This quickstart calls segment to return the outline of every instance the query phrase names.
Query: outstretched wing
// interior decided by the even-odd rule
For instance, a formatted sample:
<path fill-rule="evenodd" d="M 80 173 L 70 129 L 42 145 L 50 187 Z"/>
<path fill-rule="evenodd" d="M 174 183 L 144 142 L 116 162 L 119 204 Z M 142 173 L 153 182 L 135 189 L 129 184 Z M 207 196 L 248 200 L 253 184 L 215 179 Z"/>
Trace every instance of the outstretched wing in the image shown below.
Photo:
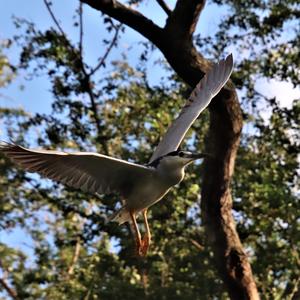
<path fill-rule="evenodd" d="M 151 175 L 153 171 L 143 166 L 95 153 L 83 152 L 68 153 L 56 151 L 38 150 L 31 150 L 14 144 L 6 143 L 0 143 L 0 151 L 3 152 L 20 166 L 30 172 L 36 172 L 43 176 L 65 184 L 69 186 L 93 193 L 105 194 L 104 193 L 116 192 L 126 197 L 135 183 L 139 178 Z"/>
<path fill-rule="evenodd" d="M 177 118 L 169 128 L 157 147 L 150 160 L 150 163 L 156 159 L 172 151 L 177 150 L 188 130 L 203 110 L 207 107 L 214 96 L 218 94 L 218 93 L 228 80 L 231 74 L 233 66 L 233 59 L 231 54 L 224 60 L 222 60 L 218 63 L 213 65 L 212 69 L 201 79 L 191 94 L 186 104 Z"/>

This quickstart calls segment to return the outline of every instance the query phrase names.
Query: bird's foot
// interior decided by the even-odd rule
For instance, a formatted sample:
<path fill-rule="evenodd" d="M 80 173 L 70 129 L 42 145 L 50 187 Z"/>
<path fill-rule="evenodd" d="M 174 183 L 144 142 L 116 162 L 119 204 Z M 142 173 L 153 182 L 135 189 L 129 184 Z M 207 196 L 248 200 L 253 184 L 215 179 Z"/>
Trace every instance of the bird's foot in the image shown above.
<path fill-rule="evenodd" d="M 149 248 L 151 239 L 149 235 L 147 234 L 145 234 L 141 242 L 141 245 L 139 251 L 140 251 L 140 255 L 142 256 L 146 256 Z"/>
<path fill-rule="evenodd" d="M 137 256 L 141 257 L 145 257 L 147 254 L 150 244 L 150 237 L 146 234 L 145 234 L 142 240 L 138 241 L 136 245 L 136 250 Z"/>
<path fill-rule="evenodd" d="M 142 249 L 142 244 L 137 244 L 136 247 L 135 251 L 136 255 L 136 256 L 141 257 L 143 256 Z"/>

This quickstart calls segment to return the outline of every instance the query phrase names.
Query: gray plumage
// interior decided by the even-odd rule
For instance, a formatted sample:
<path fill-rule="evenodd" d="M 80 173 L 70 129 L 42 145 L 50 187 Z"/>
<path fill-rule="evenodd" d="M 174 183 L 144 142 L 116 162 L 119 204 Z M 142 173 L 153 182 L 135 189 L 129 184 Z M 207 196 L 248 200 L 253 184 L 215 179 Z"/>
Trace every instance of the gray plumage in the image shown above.
<path fill-rule="evenodd" d="M 149 165 L 145 166 L 95 153 L 68 153 L 56 151 L 38 150 L 31 150 L 12 143 L 1 143 L 0 150 L 29 172 L 37 172 L 43 176 L 65 184 L 72 187 L 81 189 L 88 192 L 103 194 L 114 192 L 118 193 L 125 201 L 125 205 L 113 215 L 112 219 L 120 224 L 130 220 L 129 212 L 135 214 L 146 209 L 161 199 L 169 190 L 173 186 L 179 183 L 184 178 L 184 168 L 194 160 L 206 156 L 202 154 L 196 154 L 177 150 L 186 133 L 200 113 L 208 106 L 211 100 L 220 90 L 230 77 L 233 65 L 232 55 L 214 65 L 208 74 L 204 76 L 194 90 L 178 117 L 169 128 L 150 159 Z"/>
<path fill-rule="evenodd" d="M 211 70 L 201 79 L 191 94 L 186 104 L 177 118 L 171 125 L 157 147 L 150 160 L 150 162 L 170 152 L 178 149 L 188 130 L 201 113 L 210 103 L 214 96 L 216 96 L 228 80 L 232 72 L 233 64 L 233 58 L 231 54 L 224 60 L 222 60 L 218 63 L 213 65 Z"/>

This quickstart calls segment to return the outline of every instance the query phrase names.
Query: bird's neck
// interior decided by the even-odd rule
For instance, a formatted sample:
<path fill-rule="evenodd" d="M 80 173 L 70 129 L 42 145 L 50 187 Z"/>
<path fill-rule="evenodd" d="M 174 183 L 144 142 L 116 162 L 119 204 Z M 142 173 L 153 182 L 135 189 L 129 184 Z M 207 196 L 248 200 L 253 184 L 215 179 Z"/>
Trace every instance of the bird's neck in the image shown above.
<path fill-rule="evenodd" d="M 157 168 L 158 175 L 162 181 L 167 183 L 168 185 L 172 186 L 177 184 L 181 182 L 184 177 L 185 172 L 184 171 L 184 167 L 176 167 L 169 165 L 162 165 Z"/>

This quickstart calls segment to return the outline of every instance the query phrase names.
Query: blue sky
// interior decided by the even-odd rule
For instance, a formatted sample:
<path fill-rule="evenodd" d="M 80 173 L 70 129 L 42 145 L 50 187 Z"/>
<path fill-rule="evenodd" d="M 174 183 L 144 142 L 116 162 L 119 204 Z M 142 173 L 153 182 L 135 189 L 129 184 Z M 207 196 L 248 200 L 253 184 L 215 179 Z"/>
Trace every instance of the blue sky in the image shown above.
<path fill-rule="evenodd" d="M 23 107 L 29 112 L 49 112 L 52 95 L 49 92 L 50 86 L 46 77 L 39 77 L 29 81 L 25 79 L 25 74 L 21 72 L 14 82 L 6 88 L 1 90 L 0 94 L 5 96 L 0 98 L 0 105 L 5 106 Z M 14 0 L 0 2 L 0 40 L 9 38 L 18 33 L 11 19 L 12 16 L 21 17 L 38 24 L 39 28 L 44 29 L 54 25 L 42 0 L 28 0 L 26 1 Z M 89 62 L 93 62 L 98 57 L 105 51 L 105 47 L 102 45 L 101 40 L 106 34 L 99 17 L 101 14 L 84 4 L 85 49 L 86 58 Z M 291 84 L 287 83 L 280 83 L 273 81 L 269 82 L 262 79 L 257 82 L 258 90 L 262 93 L 272 96 L 276 95 L 283 105 L 290 105 L 291 101 L 297 97 L 299 97 L 300 91 L 292 88 Z M 63 28 L 74 40 L 78 40 L 78 33 L 72 26 L 72 14 L 74 10 L 78 5 L 78 0 L 66 1 L 54 1 L 53 9 Z M 140 49 L 138 44 L 143 38 L 137 33 L 129 28 L 127 28 L 126 33 L 122 39 L 119 48 L 115 50 L 111 53 L 109 58 L 115 60 L 120 58 L 120 52 L 128 51 L 128 47 L 134 45 L 128 53 L 128 61 L 134 64 Z M 223 12 L 217 5 L 209 5 L 203 10 L 198 27 L 203 35 L 208 35 L 213 34 Z M 158 25 L 163 26 L 165 21 L 166 15 L 160 8 L 155 1 L 146 1 L 147 4 L 139 8 L 145 15 L 154 20 Z M 160 78 L 163 71 L 159 66 L 152 65 L 149 77 L 154 82 Z M 20 48 L 12 47 L 8 53 L 9 59 L 14 62 L 17 62 Z M 152 57 L 153 61 L 161 56 L 157 50 Z M 175 1 L 168 1 L 170 6 L 174 5 Z M 21 85 L 25 88 L 23 90 L 19 89 Z"/>
<path fill-rule="evenodd" d="M 25 80 L 25 74 L 21 72 L 14 82 L 0 92 L 6 97 L 0 97 L 0 105 L 22 107 L 31 112 L 50 112 L 51 95 L 49 92 L 50 86 L 46 77 L 41 77 L 35 78 L 31 81 Z M 43 30 L 55 25 L 54 24 L 42 0 L 30 0 L 26 1 L 10 0 L 10 1 L 0 1 L 0 40 L 9 38 L 18 33 L 12 21 L 12 16 L 24 18 L 37 24 Z M 101 14 L 84 4 L 84 20 L 85 34 L 84 39 L 86 59 L 91 63 L 105 51 L 105 47 L 102 45 L 101 40 L 106 34 L 99 17 Z M 72 14 L 74 10 L 78 5 L 78 1 L 72 1 L 54 1 L 53 8 L 57 17 L 61 21 L 61 25 L 64 29 L 75 41 L 78 40 L 78 31 L 73 29 L 72 22 Z M 142 36 L 129 28 L 126 28 L 126 33 L 122 39 L 119 48 L 111 53 L 109 58 L 113 60 L 120 59 L 120 52 L 127 51 L 129 46 L 133 46 L 127 54 L 129 62 L 135 63 L 137 57 L 140 49 L 138 43 L 143 40 Z M 198 26 L 203 34 L 210 34 L 214 29 L 219 20 L 216 7 L 209 6 L 204 11 L 200 19 Z M 163 26 L 165 22 L 166 15 L 154 1 L 147 1 L 147 5 L 143 6 L 140 10 L 147 16 L 155 21 L 158 25 Z M 160 67 L 153 65 L 151 67 L 152 71 L 149 75 L 152 81 L 158 80 L 161 76 L 162 71 Z M 17 47 L 12 47 L 8 53 L 9 59 L 13 62 L 17 62 L 20 49 Z M 162 56 L 157 50 L 153 56 L 153 61 Z M 174 5 L 175 1 L 169 1 L 170 6 Z M 24 89 L 20 90 L 21 85 Z"/>

